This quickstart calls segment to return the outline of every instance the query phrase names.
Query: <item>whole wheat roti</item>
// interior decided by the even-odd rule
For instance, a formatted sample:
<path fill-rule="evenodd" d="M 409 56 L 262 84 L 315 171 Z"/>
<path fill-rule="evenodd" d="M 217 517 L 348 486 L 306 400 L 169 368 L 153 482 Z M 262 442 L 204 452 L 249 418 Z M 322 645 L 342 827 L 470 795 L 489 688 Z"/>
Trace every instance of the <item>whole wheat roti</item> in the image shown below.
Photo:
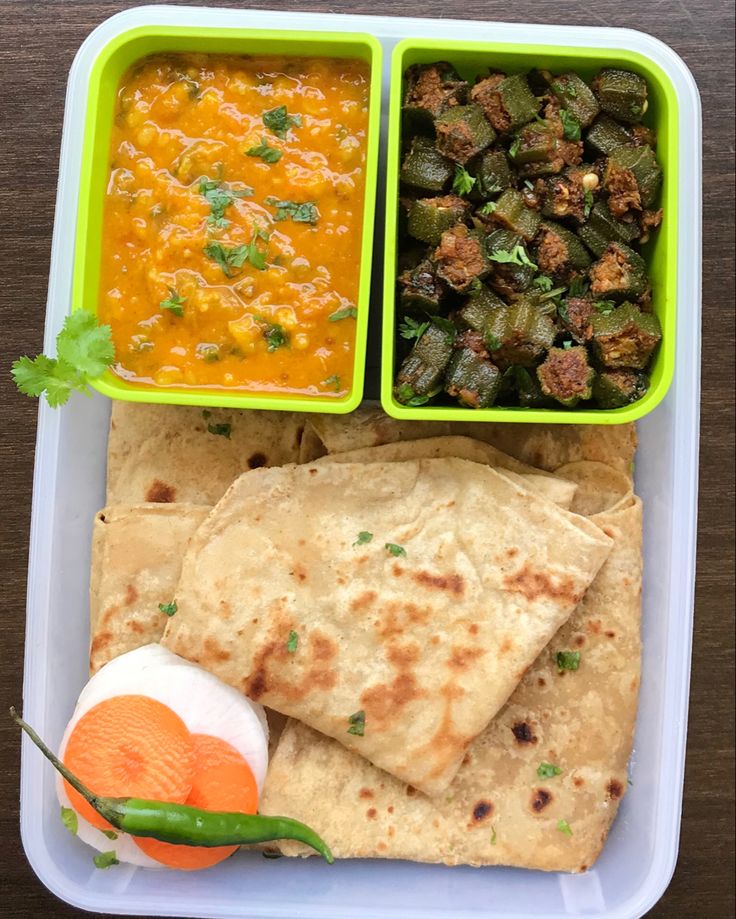
<path fill-rule="evenodd" d="M 113 401 L 108 447 L 107 486 L 107 504 L 120 504 L 188 502 L 205 505 L 215 505 L 238 475 L 249 469 L 295 462 L 300 458 L 306 416 L 290 412 L 242 411 Z"/>
<path fill-rule="evenodd" d="M 90 672 L 94 673 L 104 664 L 123 653 L 159 640 L 163 633 L 168 616 L 159 609 L 159 604 L 168 605 L 174 598 L 174 591 L 180 575 L 184 551 L 191 536 L 209 512 L 210 508 L 188 504 L 167 505 L 144 504 L 108 506 L 96 515 L 93 527 L 90 590 Z"/>
<path fill-rule="evenodd" d="M 314 446 L 319 439 L 327 453 L 337 453 L 404 440 L 411 440 L 450 435 L 466 436 L 486 442 L 529 466 L 551 471 L 564 464 L 579 461 L 597 461 L 630 474 L 636 445 L 636 433 L 634 424 L 614 425 L 589 425 L 404 421 L 388 417 L 380 407 L 363 406 L 348 416 L 314 415 L 307 422 L 310 443 Z"/>
<path fill-rule="evenodd" d="M 452 436 L 439 436 L 416 440 L 405 440 L 373 447 L 367 447 L 342 453 L 334 453 L 321 458 L 320 462 L 397 462 L 413 459 L 455 457 L 485 464 L 502 470 L 514 481 L 566 509 L 570 509 L 577 486 L 573 483 L 552 474 L 525 465 L 490 445 L 468 437 Z"/>
<path fill-rule="evenodd" d="M 591 866 L 601 850 L 627 786 L 627 763 L 631 752 L 640 672 L 641 502 L 630 493 L 626 476 L 618 472 L 619 492 L 614 492 L 612 471 L 599 467 L 600 489 L 596 488 L 593 463 L 573 464 L 559 471 L 579 484 L 580 503 L 595 506 L 607 491 L 610 507 L 595 514 L 590 520 L 613 539 L 613 549 L 577 609 L 552 639 L 484 733 L 470 746 L 459 772 L 443 796 L 432 799 L 370 765 L 329 738 L 294 720 L 287 724 L 269 768 L 261 813 L 285 813 L 306 820 L 325 838 L 337 858 L 379 857 L 474 865 L 500 864 L 547 870 L 582 871 Z M 580 655 L 578 671 L 558 670 L 557 651 L 577 651 Z M 309 855 L 305 847 L 283 841 L 279 847 L 285 855 Z"/>
<path fill-rule="evenodd" d="M 453 777 L 467 748 L 509 696 L 526 669 L 577 604 L 609 552 L 611 540 L 585 519 L 561 510 L 488 466 L 455 458 L 367 464 L 316 463 L 255 470 L 240 477 L 195 534 L 186 553 L 177 593 L 178 613 L 168 622 L 163 642 L 171 650 L 202 665 L 255 700 L 307 723 L 429 794 L 439 794 Z"/>

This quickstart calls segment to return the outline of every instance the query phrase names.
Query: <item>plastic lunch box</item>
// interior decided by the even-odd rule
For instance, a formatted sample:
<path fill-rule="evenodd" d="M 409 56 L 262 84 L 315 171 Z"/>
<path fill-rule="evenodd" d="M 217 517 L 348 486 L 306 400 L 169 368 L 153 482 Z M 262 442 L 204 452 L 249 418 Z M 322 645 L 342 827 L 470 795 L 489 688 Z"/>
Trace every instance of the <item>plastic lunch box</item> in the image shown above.
<path fill-rule="evenodd" d="M 382 406 L 392 416 L 403 419 L 566 423 L 585 424 L 620 424 L 643 417 L 663 399 L 672 380 L 675 357 L 675 324 L 677 276 L 676 258 L 678 222 L 678 98 L 671 78 L 651 57 L 629 47 L 580 46 L 572 34 L 564 45 L 548 44 L 544 38 L 532 43 L 526 34 L 522 43 L 447 40 L 445 36 L 419 39 L 407 38 L 394 48 L 391 63 L 390 102 L 388 135 L 381 389 Z M 650 389 L 644 396 L 633 404 L 616 409 L 582 409 L 572 412 L 561 409 L 532 409 L 499 406 L 478 410 L 456 406 L 405 406 L 395 399 L 392 392 L 395 370 L 394 354 L 396 331 L 395 305 L 397 249 L 398 179 L 401 151 L 401 110 L 405 70 L 413 64 L 449 60 L 463 76 L 471 79 L 491 66 L 512 73 L 536 68 L 559 72 L 572 69 L 588 80 L 603 66 L 620 67 L 638 72 L 647 79 L 649 91 L 646 123 L 657 132 L 657 156 L 664 173 L 661 202 L 665 215 L 662 226 L 643 249 L 653 287 L 653 307 L 661 322 L 663 337 L 652 364 Z M 574 30 L 579 34 L 592 30 Z"/>
<path fill-rule="evenodd" d="M 662 42 L 631 30 L 171 7 L 139 7 L 109 18 L 83 43 L 70 74 L 63 136 L 47 310 L 45 349 L 51 349 L 70 304 L 82 137 L 89 72 L 99 51 L 124 30 L 146 25 L 363 32 L 374 34 L 387 52 L 406 36 L 453 40 L 472 35 L 477 41 L 635 50 L 659 66 L 672 82 L 679 109 L 679 210 L 676 268 L 679 314 L 673 384 L 659 407 L 640 422 L 635 485 L 645 504 L 645 568 L 643 602 L 643 673 L 630 786 L 601 858 L 587 874 L 572 876 L 501 868 L 471 869 L 385 861 L 347 861 L 330 866 L 315 860 L 266 860 L 256 854 L 240 854 L 208 871 L 191 874 L 144 870 L 122 865 L 104 872 L 93 868 L 90 849 L 70 837 L 59 820 L 52 770 L 24 739 L 21 776 L 21 830 L 25 851 L 40 880 L 59 897 L 82 908 L 108 913 L 265 919 L 545 919 L 571 916 L 631 919 L 641 916 L 660 898 L 674 870 L 678 844 L 687 715 L 695 557 L 700 345 L 700 105 L 694 81 L 681 60 Z M 52 745 L 58 745 L 77 696 L 87 678 L 89 546 L 93 514 L 104 504 L 106 443 L 110 401 L 97 394 L 91 400 L 76 395 L 62 412 L 40 405 L 35 470 L 28 587 L 24 701 L 25 716 Z"/>
<path fill-rule="evenodd" d="M 109 145 L 119 82 L 132 63 L 149 55 L 162 52 L 246 53 L 359 59 L 370 63 L 370 87 L 365 176 L 364 206 L 359 273 L 358 311 L 351 391 L 344 397 L 306 396 L 194 388 L 152 388 L 127 382 L 110 370 L 90 384 L 105 395 L 130 401 L 239 408 L 347 413 L 359 406 L 363 395 L 378 161 L 381 91 L 381 45 L 372 34 L 258 30 L 149 24 L 122 31 L 100 48 L 87 77 L 87 98 L 78 209 L 72 309 L 91 308 L 98 299 L 105 184 L 108 178 Z"/>

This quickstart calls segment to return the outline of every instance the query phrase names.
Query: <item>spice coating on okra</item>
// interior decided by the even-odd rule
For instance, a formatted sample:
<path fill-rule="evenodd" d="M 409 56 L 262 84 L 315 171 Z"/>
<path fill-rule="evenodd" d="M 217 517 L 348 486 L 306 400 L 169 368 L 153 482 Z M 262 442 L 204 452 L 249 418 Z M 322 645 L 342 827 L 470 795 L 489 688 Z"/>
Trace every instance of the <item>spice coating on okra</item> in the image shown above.
<path fill-rule="evenodd" d="M 407 71 L 402 113 L 402 140 L 395 398 L 404 405 L 453 404 L 480 409 L 494 405 L 559 409 L 590 407 L 611 410 L 641 398 L 649 387 L 647 371 L 661 336 L 656 299 L 639 246 L 649 240 L 664 218 L 658 202 L 662 181 L 654 132 L 644 121 L 649 104 L 646 81 L 637 74 L 606 67 L 591 78 L 575 72 L 503 73 L 490 65 L 476 76 L 447 62 L 414 65 Z"/>

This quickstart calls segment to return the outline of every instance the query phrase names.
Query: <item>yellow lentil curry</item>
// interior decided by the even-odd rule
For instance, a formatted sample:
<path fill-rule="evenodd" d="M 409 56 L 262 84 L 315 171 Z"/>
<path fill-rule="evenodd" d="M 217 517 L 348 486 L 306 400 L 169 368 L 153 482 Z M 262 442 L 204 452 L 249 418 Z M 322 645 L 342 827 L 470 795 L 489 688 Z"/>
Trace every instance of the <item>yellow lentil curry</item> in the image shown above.
<path fill-rule="evenodd" d="M 111 162 L 104 217 L 99 319 L 111 325 L 116 352 L 115 372 L 129 381 L 164 387 L 222 387 L 259 392 L 276 392 L 340 397 L 350 392 L 355 338 L 364 193 L 369 82 L 368 64 L 351 60 L 171 55 L 148 58 L 134 66 L 121 81 L 111 141 Z"/>

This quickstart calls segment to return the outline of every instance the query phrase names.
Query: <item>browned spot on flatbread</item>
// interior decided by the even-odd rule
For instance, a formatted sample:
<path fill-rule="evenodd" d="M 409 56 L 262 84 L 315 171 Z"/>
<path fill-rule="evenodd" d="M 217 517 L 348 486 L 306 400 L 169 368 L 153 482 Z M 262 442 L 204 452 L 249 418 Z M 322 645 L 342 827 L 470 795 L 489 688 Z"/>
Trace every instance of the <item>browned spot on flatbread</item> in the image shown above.
<path fill-rule="evenodd" d="M 111 642 L 113 637 L 112 633 L 108 631 L 98 632 L 92 640 L 90 650 L 90 659 L 94 658 L 98 654 L 106 649 Z"/>
<path fill-rule="evenodd" d="M 328 664 L 337 653 L 337 647 L 328 636 L 316 631 L 312 632 L 305 643 L 304 660 L 308 662 L 308 668 L 299 682 L 293 682 L 288 679 L 284 665 L 290 657 L 285 638 L 293 628 L 293 621 L 279 612 L 278 606 L 275 610 L 271 634 L 280 636 L 264 645 L 255 656 L 252 673 L 242 683 L 244 693 L 256 702 L 267 692 L 291 700 L 302 699 L 315 689 L 329 690 L 333 688 L 337 680 L 336 672 Z"/>
<path fill-rule="evenodd" d="M 136 588 L 133 584 L 128 584 L 126 587 L 125 601 L 125 605 L 129 606 L 135 603 L 139 596 L 138 592 Z"/>
<path fill-rule="evenodd" d="M 504 576 L 503 585 L 507 590 L 520 593 L 529 601 L 534 601 L 540 598 L 552 599 L 565 601 L 576 606 L 582 597 L 575 587 L 575 583 L 572 577 L 568 576 L 554 577 L 545 571 L 535 570 L 526 562 L 521 569 L 512 575 Z"/>
<path fill-rule="evenodd" d="M 494 808 L 492 802 L 481 798 L 474 806 L 472 812 L 472 822 L 471 826 L 479 824 L 487 820 L 492 816 Z"/>
<path fill-rule="evenodd" d="M 410 785 L 409 784 L 406 788 L 406 792 L 405 792 L 407 796 L 412 797 L 416 795 L 418 793 L 416 788 Z"/>
<path fill-rule="evenodd" d="M 395 806 L 391 805 L 387 807 L 387 811 L 389 814 L 393 814 L 394 812 L 394 807 Z"/>
<path fill-rule="evenodd" d="M 602 628 L 600 620 L 589 620 L 587 626 L 588 630 L 594 634 L 600 634 Z"/>
<path fill-rule="evenodd" d="M 370 799 L 374 798 L 374 794 L 373 790 L 366 787 L 362 787 L 359 792 L 359 797 L 362 799 Z"/>
<path fill-rule="evenodd" d="M 468 626 L 468 632 L 472 635 L 477 635 L 479 631 L 479 627 L 477 623 L 473 623 Z"/>
<path fill-rule="evenodd" d="M 507 557 L 510 558 L 514 558 L 519 553 L 519 549 L 516 547 L 509 547 L 506 552 Z"/>
<path fill-rule="evenodd" d="M 233 614 L 232 608 L 229 602 L 225 600 L 219 600 L 217 607 L 217 615 L 221 620 L 228 621 L 232 618 Z"/>
<path fill-rule="evenodd" d="M 157 479 L 156 478 L 146 491 L 145 501 L 153 503 L 172 503 L 176 501 L 176 489 Z"/>
<path fill-rule="evenodd" d="M 606 790 L 609 798 L 613 800 L 621 798 L 624 790 L 622 784 L 617 780 L 611 779 L 606 786 Z"/>
<path fill-rule="evenodd" d="M 381 683 L 367 689 L 362 693 L 360 699 L 366 714 L 366 719 L 380 724 L 385 724 L 393 720 L 408 703 L 426 694 L 420 689 L 413 673 L 402 672 L 397 675 L 390 684 Z"/>
<path fill-rule="evenodd" d="M 392 572 L 395 577 L 401 577 L 404 573 L 404 569 L 397 563 L 392 564 Z"/>
<path fill-rule="evenodd" d="M 350 602 L 350 607 L 351 611 L 356 613 L 364 611 L 368 607 L 377 599 L 377 593 L 373 590 L 365 590 Z"/>
<path fill-rule="evenodd" d="M 318 474 L 318 470 L 316 468 L 312 467 L 308 469 L 308 471 L 310 475 L 314 475 Z"/>
<path fill-rule="evenodd" d="M 584 779 L 581 777 L 577 776 L 573 778 L 573 784 L 577 787 L 583 787 L 585 783 Z"/>
<path fill-rule="evenodd" d="M 392 839 L 395 835 L 395 827 L 393 826 L 389 826 L 388 829 L 388 836 Z"/>
<path fill-rule="evenodd" d="M 514 646 L 513 642 L 511 638 L 507 636 L 502 641 L 499 647 L 499 653 L 504 654 L 512 650 Z"/>
<path fill-rule="evenodd" d="M 290 574 L 302 583 L 306 581 L 308 576 L 306 571 L 304 567 L 298 562 L 294 567 Z"/>
<path fill-rule="evenodd" d="M 611 538 L 615 538 L 617 532 L 610 527 L 604 527 L 602 528 L 604 533 Z"/>
<path fill-rule="evenodd" d="M 553 798 L 552 794 L 548 790 L 541 788 L 535 790 L 531 797 L 530 806 L 535 813 L 540 813 L 545 808 L 546 808 Z"/>
<path fill-rule="evenodd" d="M 577 647 L 581 647 L 585 644 L 585 640 L 586 640 L 584 635 L 579 635 L 574 638 L 574 643 Z"/>
<path fill-rule="evenodd" d="M 451 655 L 447 660 L 447 665 L 451 668 L 457 670 L 467 670 L 471 663 L 487 653 L 485 649 L 476 647 L 463 647 L 453 646 Z"/>
<path fill-rule="evenodd" d="M 136 620 L 128 620 L 126 624 L 130 631 L 136 634 L 140 635 L 145 632 L 145 627 L 141 623 Z"/>
<path fill-rule="evenodd" d="M 537 679 L 537 683 L 540 688 L 542 688 L 546 686 L 546 681 L 544 678 L 540 677 Z"/>
<path fill-rule="evenodd" d="M 377 849 L 380 851 L 386 851 L 388 847 L 386 843 L 382 841 L 377 842 Z"/>
<path fill-rule="evenodd" d="M 465 582 L 461 575 L 456 574 L 444 575 L 434 574 L 424 571 L 420 571 L 412 574 L 412 578 L 419 584 L 430 589 L 436 589 L 442 591 L 448 591 L 456 597 L 460 597 L 464 593 L 465 587 Z"/>
<path fill-rule="evenodd" d="M 376 808 L 372 807 L 366 811 L 366 816 L 368 819 L 375 820 L 377 815 L 377 811 Z"/>
<path fill-rule="evenodd" d="M 615 638 L 615 631 L 611 630 L 607 630 L 606 629 L 605 634 L 607 638 L 611 639 Z"/>
<path fill-rule="evenodd" d="M 266 466 L 268 461 L 266 456 L 261 452 L 255 452 L 247 459 L 247 464 L 250 469 L 260 468 Z"/>
<path fill-rule="evenodd" d="M 387 641 L 395 637 L 410 633 L 414 626 L 426 624 L 429 619 L 429 610 L 410 601 L 391 600 L 382 607 L 380 619 L 374 624 L 383 639 Z"/>
<path fill-rule="evenodd" d="M 216 641 L 209 637 L 204 639 L 203 645 L 205 653 L 205 660 L 213 660 L 219 662 L 224 662 L 230 660 L 231 656 L 230 652 L 227 651 L 218 645 Z"/>
<path fill-rule="evenodd" d="M 522 721 L 514 724 L 511 729 L 518 743 L 523 744 L 532 744 L 537 743 L 538 738 L 535 736 L 531 727 L 527 722 Z"/>

